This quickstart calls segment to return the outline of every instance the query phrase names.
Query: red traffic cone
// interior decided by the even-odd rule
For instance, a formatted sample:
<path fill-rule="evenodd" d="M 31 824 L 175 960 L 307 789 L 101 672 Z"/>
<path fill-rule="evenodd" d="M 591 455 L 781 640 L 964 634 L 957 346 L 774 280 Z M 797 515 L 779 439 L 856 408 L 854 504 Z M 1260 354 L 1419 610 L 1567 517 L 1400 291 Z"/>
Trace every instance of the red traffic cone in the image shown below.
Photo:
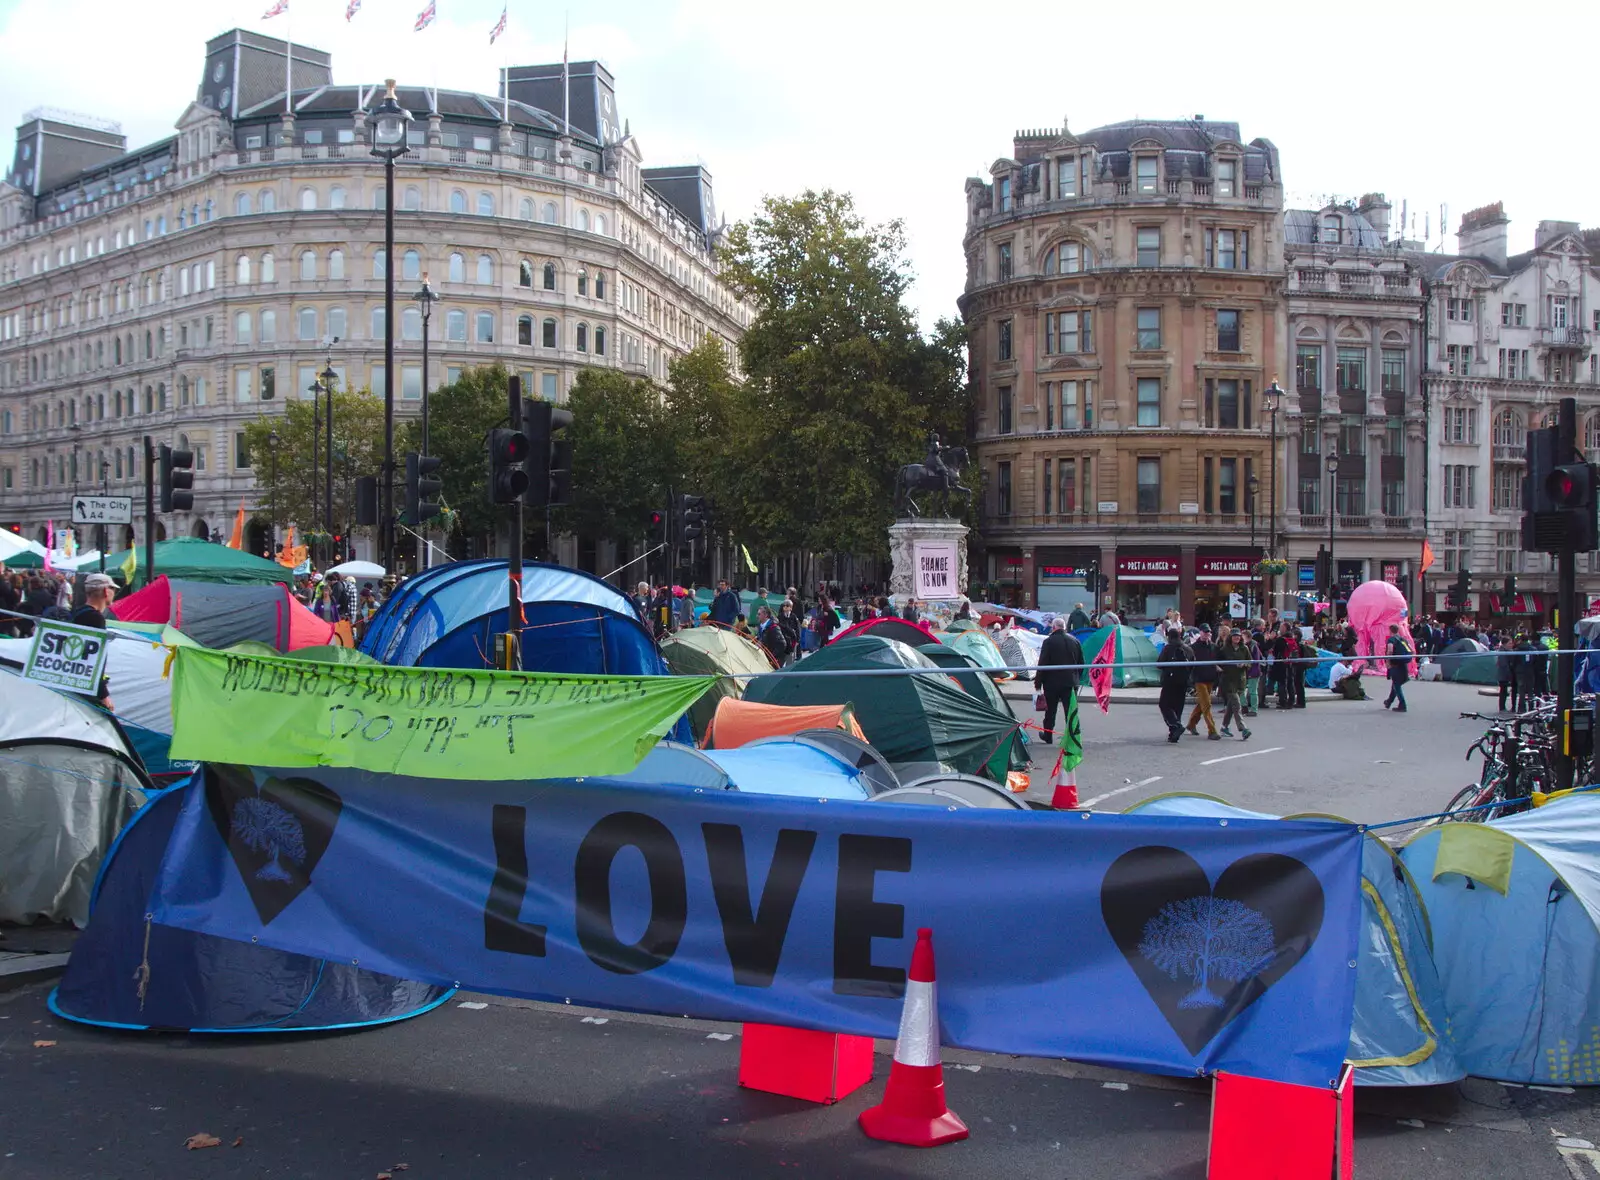
<path fill-rule="evenodd" d="M 1063 770 L 1064 753 L 1059 755 L 1051 776 L 1051 784 L 1053 788 L 1052 808 L 1057 810 L 1076 809 L 1079 805 L 1079 800 L 1076 781 L 1075 770 Z"/>
<path fill-rule="evenodd" d="M 895 1052 L 883 1103 L 860 1113 L 859 1125 L 870 1138 L 912 1146 L 929 1147 L 968 1138 L 969 1128 L 946 1106 L 940 1050 L 937 1001 L 931 929 L 920 928 L 915 944 Z"/>

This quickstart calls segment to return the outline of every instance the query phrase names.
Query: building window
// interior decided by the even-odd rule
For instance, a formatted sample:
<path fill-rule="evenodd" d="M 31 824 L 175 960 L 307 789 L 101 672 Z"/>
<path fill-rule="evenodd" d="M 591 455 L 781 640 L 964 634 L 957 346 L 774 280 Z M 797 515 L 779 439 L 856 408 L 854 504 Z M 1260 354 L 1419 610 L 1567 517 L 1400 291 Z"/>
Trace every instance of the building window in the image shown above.
<path fill-rule="evenodd" d="M 346 207 L 346 191 L 342 186 L 336 185 L 330 189 L 329 200 L 329 209 L 342 209 Z"/>
<path fill-rule="evenodd" d="M 604 327 L 598 325 L 594 327 L 593 336 L 593 352 L 597 355 L 605 355 L 606 349 L 606 331 Z"/>
<path fill-rule="evenodd" d="M 1494 446 L 1520 449 L 1524 447 L 1526 439 L 1524 423 L 1520 415 L 1513 410 L 1507 409 L 1496 415 L 1492 428 L 1492 442 Z"/>
<path fill-rule="evenodd" d="M 532 347 L 533 339 L 533 320 L 531 316 L 525 315 L 517 317 L 517 344 Z"/>
<path fill-rule="evenodd" d="M 1136 230 L 1136 265 L 1142 267 L 1154 267 L 1160 265 L 1160 227 L 1141 227 Z"/>
<path fill-rule="evenodd" d="M 300 254 L 299 265 L 299 277 L 301 281 L 312 281 L 316 280 L 317 260 L 315 252 L 307 249 Z"/>
<path fill-rule="evenodd" d="M 251 195 L 247 192 L 240 192 L 235 199 L 235 215 L 247 215 L 251 213 L 252 209 Z M 117 235 L 116 246 L 122 246 L 120 230 Z"/>
<path fill-rule="evenodd" d="M 252 340 L 252 315 L 247 311 L 241 311 L 235 314 L 234 344 L 249 344 Z"/>
<path fill-rule="evenodd" d="M 253 397 L 253 375 L 251 370 L 247 368 L 235 369 L 234 397 L 235 403 L 249 403 Z"/>
<path fill-rule="evenodd" d="M 407 364 L 402 366 L 401 400 L 420 400 L 422 395 L 422 377 L 420 365 Z"/>
<path fill-rule="evenodd" d="M 243 432 L 236 432 L 234 436 L 234 468 L 243 470 L 251 467 L 250 456 Z"/>
<path fill-rule="evenodd" d="M 1296 360 L 1296 390 L 1311 392 L 1320 391 L 1321 385 L 1320 376 L 1321 346 L 1301 345 L 1297 347 Z"/>
<path fill-rule="evenodd" d="M 421 280 L 421 264 L 420 253 L 415 250 L 408 250 L 403 254 L 402 280 Z"/>
<path fill-rule="evenodd" d="M 1044 274 L 1071 274 L 1078 273 L 1086 267 L 1087 255 L 1085 249 L 1079 243 L 1063 242 L 1046 253 L 1044 267 Z"/>
<path fill-rule="evenodd" d="M 1472 314 L 1473 302 L 1472 298 L 1447 298 L 1447 319 L 1453 321 L 1470 322 L 1473 318 Z"/>
<path fill-rule="evenodd" d="M 1238 429 L 1240 425 L 1240 412 L 1239 381 L 1235 379 L 1216 380 L 1216 426 L 1225 429 Z"/>
<path fill-rule="evenodd" d="M 330 252 L 328 270 L 328 278 L 341 281 L 345 277 L 344 264 L 345 258 L 342 250 L 335 249 Z"/>
<path fill-rule="evenodd" d="M 1008 318 L 997 322 L 997 359 L 1001 361 L 1009 361 L 1013 359 L 1013 321 Z"/>
<path fill-rule="evenodd" d="M 1444 506 L 1448 508 L 1469 509 L 1475 508 L 1475 485 L 1476 467 L 1469 465 L 1447 465 L 1444 469 Z"/>
<path fill-rule="evenodd" d="M 1215 312 L 1217 339 L 1217 350 L 1225 352 L 1237 352 L 1241 350 L 1240 329 L 1240 311 L 1230 309 L 1219 309 Z"/>
<path fill-rule="evenodd" d="M 1065 355 L 1093 352 L 1092 311 L 1047 313 L 1045 323 L 1045 349 L 1047 354 L 1055 353 Z"/>
<path fill-rule="evenodd" d="M 301 341 L 313 341 L 317 339 L 317 312 L 315 308 L 306 307 L 300 309 L 297 313 L 296 328 L 297 339 Z"/>
<path fill-rule="evenodd" d="M 996 468 L 996 515 L 1002 518 L 1009 518 L 1012 513 L 1012 464 L 1008 461 L 1000 461 Z"/>
<path fill-rule="evenodd" d="M 1329 215 L 1322 219 L 1321 241 L 1330 244 L 1340 244 L 1342 240 L 1342 219 L 1335 215 Z"/>
<path fill-rule="evenodd" d="M 467 199 L 465 193 L 460 190 L 452 190 L 449 199 L 449 212 L 453 214 L 467 214 Z"/>
<path fill-rule="evenodd" d="M 518 286 L 525 288 L 532 288 L 533 284 L 533 271 L 532 264 L 527 260 L 522 260 L 519 264 L 519 277 Z"/>
<path fill-rule="evenodd" d="M 384 307 L 379 306 L 372 309 L 371 316 L 369 338 L 375 341 L 384 340 L 386 335 L 386 313 Z"/>
<path fill-rule="evenodd" d="M 1136 191 L 1140 193 L 1156 193 L 1158 185 L 1159 159 L 1152 155 L 1137 156 L 1135 161 Z"/>
<path fill-rule="evenodd" d="M 260 371 L 260 396 L 262 400 L 271 400 L 275 398 L 275 369 L 271 366 L 261 366 Z"/>
<path fill-rule="evenodd" d="M 1308 475 L 1302 472 L 1300 476 L 1300 515 L 1305 516 L 1318 516 L 1322 511 L 1322 477 L 1318 475 Z"/>
<path fill-rule="evenodd" d="M 416 186 L 408 186 L 404 191 L 401 208 L 406 211 L 422 211 L 423 205 L 421 189 Z"/>
<path fill-rule="evenodd" d="M 587 297 L 589 293 L 589 278 L 587 268 L 580 266 L 577 276 L 577 295 Z"/>
<path fill-rule="evenodd" d="M 542 347 L 553 349 L 557 347 L 557 321 L 552 318 L 545 318 L 541 326 L 541 341 Z"/>
<path fill-rule="evenodd" d="M 260 283 L 271 283 L 275 281 L 275 260 L 273 255 L 267 254 L 261 258 L 260 267 Z M 147 290 L 147 302 L 149 301 Z"/>
<path fill-rule="evenodd" d="M 477 197 L 477 215 L 482 216 L 494 216 L 495 212 L 493 195 L 486 192 L 480 192 Z"/>
<path fill-rule="evenodd" d="M 301 211 L 313 211 L 317 209 L 318 200 L 316 190 L 308 187 L 301 190 L 299 196 L 299 206 Z"/>
<path fill-rule="evenodd" d="M 1405 351 L 1401 349 L 1386 349 L 1381 350 L 1381 392 L 1385 394 L 1400 395 L 1405 394 Z"/>
<path fill-rule="evenodd" d="M 1011 434 L 1013 427 L 1013 391 L 1011 385 L 1002 385 L 997 388 L 997 431 L 1001 434 Z"/>
<path fill-rule="evenodd" d="M 494 269 L 492 257 L 485 254 L 478 256 L 476 272 L 476 282 L 480 285 L 494 285 Z"/>
<path fill-rule="evenodd" d="M 554 291 L 556 288 L 556 268 L 554 262 L 548 261 L 544 264 L 543 271 L 543 280 L 542 285 L 544 290 Z"/>
<path fill-rule="evenodd" d="M 997 272 L 999 281 L 1009 281 L 1013 276 L 1013 260 L 1012 245 L 1009 241 L 997 245 Z"/>
<path fill-rule="evenodd" d="M 998 211 L 1003 213 L 1012 211 L 1012 190 L 1010 177 L 1000 177 L 996 183 L 996 200 Z"/>
<path fill-rule="evenodd" d="M 575 330 L 575 349 L 579 352 L 588 352 L 588 329 L 586 324 L 582 323 L 577 323 Z"/>
<path fill-rule="evenodd" d="M 1248 231 L 1229 229 L 1207 229 L 1204 236 L 1205 266 L 1214 268 L 1248 270 Z"/>
<path fill-rule="evenodd" d="M 477 343 L 494 343 L 494 313 L 487 311 L 479 311 L 475 317 L 475 335 Z"/>
<path fill-rule="evenodd" d="M 1061 157 L 1056 162 L 1056 199 L 1071 198 L 1077 196 L 1077 162 L 1074 156 Z"/>
<path fill-rule="evenodd" d="M 1497 377 L 1512 380 L 1526 380 L 1530 378 L 1529 350 L 1509 349 L 1498 349 Z"/>
<path fill-rule="evenodd" d="M 465 343 L 467 339 L 466 313 L 458 309 L 453 309 L 446 312 L 446 341 Z"/>
<path fill-rule="evenodd" d="M 447 282 L 465 283 L 465 260 L 462 254 L 455 252 L 450 255 L 447 264 Z"/>
<path fill-rule="evenodd" d="M 1358 393 L 1365 394 L 1367 390 L 1367 351 L 1361 348 L 1338 348 L 1336 356 L 1336 390 L 1341 393 Z"/>
<path fill-rule="evenodd" d="M 1521 327 L 1526 325 L 1526 304 L 1504 302 L 1500 304 L 1501 326 L 1512 326 Z"/>
<path fill-rule="evenodd" d="M 1495 464 L 1492 471 L 1492 510 L 1498 512 L 1521 511 L 1521 489 L 1523 473 L 1521 468 L 1504 464 Z"/>
<path fill-rule="evenodd" d="M 1160 350 L 1162 346 L 1161 325 L 1161 309 L 1157 307 L 1137 308 L 1136 315 L 1136 325 L 1137 335 L 1136 348 L 1140 350 Z"/>
<path fill-rule="evenodd" d="M 1215 181 L 1216 195 L 1220 197 L 1232 197 L 1236 195 L 1237 161 L 1230 159 L 1225 159 L 1216 161 Z"/>
<path fill-rule="evenodd" d="M 1519 530 L 1496 530 L 1496 570 L 1500 573 L 1522 573 L 1522 553 Z"/>
<path fill-rule="evenodd" d="M 1219 463 L 1218 500 L 1218 509 L 1221 514 L 1232 515 L 1237 512 L 1237 458 L 1221 458 Z"/>
<path fill-rule="evenodd" d="M 259 338 L 261 343 L 276 343 L 276 322 L 275 311 L 269 309 L 261 311 L 260 318 L 260 331 Z"/>
<path fill-rule="evenodd" d="M 1137 459 L 1137 511 L 1141 514 L 1158 514 L 1161 507 L 1160 459 L 1153 457 Z"/>
<path fill-rule="evenodd" d="M 422 319 L 420 309 L 414 306 L 407 306 L 402 309 L 401 320 L 401 339 L 408 341 L 420 341 L 422 337 Z"/>
<path fill-rule="evenodd" d="M 1448 372 L 1453 375 L 1470 375 L 1471 369 L 1472 345 L 1446 345 L 1446 351 Z"/>
<path fill-rule="evenodd" d="M 384 279 L 387 275 L 387 265 L 386 252 L 381 249 L 375 251 L 373 258 L 372 277 L 376 279 Z"/>
<path fill-rule="evenodd" d="M 1382 489 L 1382 508 L 1384 515 L 1391 518 L 1405 516 L 1406 509 L 1405 481 L 1401 479 L 1393 479 L 1385 482 Z"/>
<path fill-rule="evenodd" d="M 1477 412 L 1475 408 L 1467 407 L 1446 407 L 1444 414 L 1444 442 L 1454 444 L 1477 445 Z"/>
<path fill-rule="evenodd" d="M 541 211 L 541 222 L 548 224 L 557 224 L 558 220 L 558 213 L 556 205 L 552 202 L 545 202 Z"/>
<path fill-rule="evenodd" d="M 1136 425 L 1140 427 L 1157 427 L 1161 426 L 1160 413 L 1160 380 L 1156 378 L 1137 378 L 1137 409 Z"/>

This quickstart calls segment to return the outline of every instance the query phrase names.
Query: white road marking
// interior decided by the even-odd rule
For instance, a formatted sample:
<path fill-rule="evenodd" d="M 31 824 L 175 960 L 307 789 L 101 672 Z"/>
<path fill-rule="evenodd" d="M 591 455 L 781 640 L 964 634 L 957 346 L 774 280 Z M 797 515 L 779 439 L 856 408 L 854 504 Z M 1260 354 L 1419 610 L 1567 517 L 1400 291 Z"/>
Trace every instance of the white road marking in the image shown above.
<path fill-rule="evenodd" d="M 729 1033 L 714 1033 L 707 1034 L 707 1039 L 719 1041 L 729 1041 L 733 1035 Z"/>
<path fill-rule="evenodd" d="M 1139 782 L 1101 794 L 1081 803 L 1079 808 L 1090 808 L 1108 799 L 1154 783 L 1160 780 L 1163 776 L 1156 775 Z"/>
<path fill-rule="evenodd" d="M 1558 1147 L 1573 1148 L 1589 1150 L 1594 1150 L 1595 1145 L 1590 1141 L 1584 1139 L 1573 1137 L 1563 1137 L 1558 1140 Z"/>
<path fill-rule="evenodd" d="M 481 1010 L 486 1009 L 488 1005 L 483 1002 L 462 1001 L 458 1005 L 459 1008 L 471 1010 Z"/>
<path fill-rule="evenodd" d="M 981 1065 L 971 1064 L 950 1063 L 950 1068 L 976 1073 L 981 1071 Z"/>
<path fill-rule="evenodd" d="M 1122 1082 L 1102 1082 L 1102 1088 L 1111 1090 L 1126 1091 L 1129 1089 L 1129 1084 Z"/>
<path fill-rule="evenodd" d="M 609 1018 L 587 1016 L 582 1018 L 581 1022 L 596 1025 L 603 1025 L 607 1023 Z"/>
<path fill-rule="evenodd" d="M 1282 751 L 1284 747 L 1271 747 L 1253 750 L 1249 752 L 1202 761 L 1199 765 L 1206 766 L 1237 759 Z"/>

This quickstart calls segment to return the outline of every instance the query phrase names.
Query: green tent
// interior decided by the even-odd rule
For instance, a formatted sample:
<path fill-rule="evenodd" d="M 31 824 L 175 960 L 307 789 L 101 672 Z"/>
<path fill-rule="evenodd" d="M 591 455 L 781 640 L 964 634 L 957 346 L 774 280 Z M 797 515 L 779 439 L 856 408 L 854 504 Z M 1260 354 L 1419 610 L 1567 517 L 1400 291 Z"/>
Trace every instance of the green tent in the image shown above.
<path fill-rule="evenodd" d="M 795 675 L 754 680 L 745 691 L 745 701 L 779 705 L 851 704 L 868 741 L 892 763 L 936 761 L 952 764 L 960 773 L 981 774 L 1003 783 L 1009 769 L 1024 769 L 1028 765 L 1017 718 L 970 695 L 948 677 L 931 675 L 871 676 L 808 676 L 808 672 L 938 667 L 929 658 L 908 645 L 873 635 L 858 635 L 832 643 L 794 665 Z"/>
<path fill-rule="evenodd" d="M 952 676 L 968 694 L 1002 713 L 1010 712 L 1009 707 L 992 677 L 982 671 L 982 667 L 970 657 L 951 647 L 941 643 L 933 643 L 920 646 L 916 649 L 937 666 L 951 670 Z"/>
<path fill-rule="evenodd" d="M 1107 626 L 1082 637 L 1081 644 L 1086 662 L 1093 662 L 1109 639 L 1115 641 L 1113 687 L 1154 686 L 1159 685 L 1159 674 L 1154 665 L 1158 652 L 1150 636 L 1136 628 L 1120 626 L 1114 628 Z"/>
<path fill-rule="evenodd" d="M 230 645 L 222 650 L 235 653 L 340 664 L 376 665 L 380 662 L 373 657 L 356 649 L 335 644 L 323 645 L 310 645 L 283 652 L 264 642 L 253 640 L 244 640 Z"/>
<path fill-rule="evenodd" d="M 244 585 L 264 585 L 274 583 L 292 583 L 293 571 L 272 561 L 199 538 L 183 537 L 155 543 L 156 575 L 196 581 Z M 145 564 L 145 548 L 141 545 L 134 550 L 137 569 L 134 578 L 135 585 L 142 586 L 149 580 Z M 106 556 L 107 572 L 117 572 L 126 562 L 128 550 Z"/>
<path fill-rule="evenodd" d="M 773 666 L 759 646 L 732 631 L 720 627 L 705 626 L 681 630 L 661 643 L 661 653 L 673 673 L 681 675 L 727 675 L 737 673 L 771 672 Z M 696 739 L 702 739 L 722 698 L 741 698 L 749 681 L 720 679 L 689 708 L 689 717 Z"/>
<path fill-rule="evenodd" d="M 980 626 L 973 629 L 956 632 L 945 632 L 939 637 L 942 643 L 966 656 L 979 666 L 988 669 L 1004 669 L 1006 662 L 996 643 Z M 1011 673 L 999 672 L 1000 679 L 1010 679 Z"/>

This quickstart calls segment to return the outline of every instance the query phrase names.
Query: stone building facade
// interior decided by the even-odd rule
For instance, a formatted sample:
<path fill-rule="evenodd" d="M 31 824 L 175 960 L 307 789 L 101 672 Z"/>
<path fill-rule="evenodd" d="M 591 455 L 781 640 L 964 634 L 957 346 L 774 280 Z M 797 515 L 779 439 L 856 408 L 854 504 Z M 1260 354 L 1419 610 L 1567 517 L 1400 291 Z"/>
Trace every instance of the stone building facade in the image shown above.
<path fill-rule="evenodd" d="M 1021 605 L 1060 610 L 1093 598 L 1092 579 L 1107 578 L 1107 598 L 1131 620 L 1157 618 L 1170 606 L 1199 618 L 1226 615 L 1231 594 L 1260 599 L 1251 568 L 1263 552 L 1269 487 L 1269 420 L 1262 394 L 1281 371 L 1287 328 L 1282 230 L 1282 184 L 1277 149 L 1267 140 L 1244 141 L 1236 124 L 1199 120 L 1119 123 L 1077 135 L 1062 129 L 1018 132 L 1009 155 L 967 184 L 966 289 L 959 303 L 969 332 L 970 371 L 978 393 L 974 437 L 983 480 L 983 552 L 972 576 L 991 593 Z"/>
<path fill-rule="evenodd" d="M 597 63 L 512 68 L 499 96 L 401 86 L 397 98 L 415 117 L 395 177 L 396 259 L 384 258 L 384 166 L 370 154 L 369 114 L 383 88 L 334 85 L 328 55 L 295 45 L 292 93 L 284 96 L 286 42 L 235 30 L 209 41 L 199 99 L 177 118 L 175 136 L 130 152 L 115 126 L 41 110 L 24 122 L 0 195 L 0 523 L 38 538 L 49 521 L 64 522 L 74 487 L 136 495 L 143 485 L 142 436 L 193 448 L 197 456 L 194 512 L 165 516 L 158 535 L 207 535 L 226 529 L 240 500 L 257 505 L 252 459 L 241 447 L 245 424 L 300 396 L 330 363 L 342 386 L 384 391 L 384 275 L 396 268 L 396 409 L 406 415 L 421 407 L 423 318 L 413 297 L 426 277 L 440 299 L 429 318 L 431 388 L 468 366 L 501 361 L 536 395 L 560 401 L 581 367 L 597 365 L 664 379 L 670 360 L 710 337 L 721 341 L 732 363 L 751 312 L 719 278 L 713 247 L 718 228 L 710 174 L 701 166 L 646 168 L 639 143 L 617 115 L 612 76 Z M 143 536 L 140 524 L 112 544 Z"/>

